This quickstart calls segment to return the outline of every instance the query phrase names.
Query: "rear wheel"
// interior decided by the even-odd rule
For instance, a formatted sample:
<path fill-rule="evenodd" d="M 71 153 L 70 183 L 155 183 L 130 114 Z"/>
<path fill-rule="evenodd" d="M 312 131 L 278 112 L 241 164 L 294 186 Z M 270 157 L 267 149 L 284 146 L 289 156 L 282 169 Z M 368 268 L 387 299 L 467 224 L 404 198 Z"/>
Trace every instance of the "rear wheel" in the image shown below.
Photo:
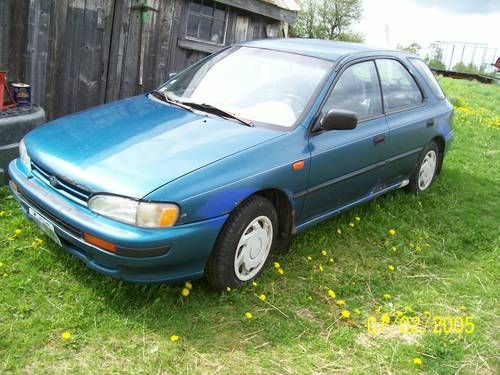
<path fill-rule="evenodd" d="M 274 206 L 268 199 L 258 196 L 253 196 L 242 203 L 230 216 L 222 230 L 207 263 L 206 270 L 206 278 L 213 288 L 221 290 L 227 287 L 235 288 L 248 281 L 255 279 L 261 273 L 268 261 L 276 238 L 277 226 L 277 215 Z"/>
<path fill-rule="evenodd" d="M 419 160 L 415 170 L 410 178 L 410 181 L 407 189 L 412 192 L 423 192 L 429 189 L 435 178 L 440 161 L 440 155 L 438 145 L 432 140 L 426 147 Z"/>

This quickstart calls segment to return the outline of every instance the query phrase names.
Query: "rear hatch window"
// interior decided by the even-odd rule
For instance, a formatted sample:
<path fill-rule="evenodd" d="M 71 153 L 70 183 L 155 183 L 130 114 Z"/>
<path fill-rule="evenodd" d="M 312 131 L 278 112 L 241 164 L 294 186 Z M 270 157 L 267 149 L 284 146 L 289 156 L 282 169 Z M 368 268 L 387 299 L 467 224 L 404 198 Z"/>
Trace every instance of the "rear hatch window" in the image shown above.
<path fill-rule="evenodd" d="M 423 60 L 415 58 L 411 58 L 409 59 L 412 64 L 426 80 L 430 87 L 432 92 L 436 96 L 440 99 L 444 99 L 445 96 L 440 86 L 432 72 Z"/>

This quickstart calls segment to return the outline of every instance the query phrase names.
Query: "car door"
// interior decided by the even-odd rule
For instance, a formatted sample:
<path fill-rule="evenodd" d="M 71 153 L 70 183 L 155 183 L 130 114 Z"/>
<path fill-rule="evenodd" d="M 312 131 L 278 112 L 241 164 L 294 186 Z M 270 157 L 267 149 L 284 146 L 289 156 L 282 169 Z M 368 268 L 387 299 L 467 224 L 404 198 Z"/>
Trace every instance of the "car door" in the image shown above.
<path fill-rule="evenodd" d="M 333 211 L 371 194 L 380 183 L 384 162 L 387 156 L 387 144 L 388 128 L 383 113 L 381 96 L 377 72 L 373 61 L 364 61 L 350 65 L 342 71 L 323 107 L 320 118 L 330 110 L 335 109 L 354 111 L 359 119 L 356 129 L 344 130 L 318 131 L 310 135 L 309 144 L 311 159 L 310 173 L 306 198 L 304 204 L 303 216 L 305 220 Z"/>
<path fill-rule="evenodd" d="M 409 176 L 416 164 L 421 151 L 427 141 L 429 129 L 435 125 L 431 109 L 426 106 L 426 101 L 416 81 L 407 69 L 399 60 L 388 59 L 377 59 L 376 63 L 380 78 L 384 106 L 389 132 L 390 141 L 388 162 L 384 171 L 384 178 L 388 185 L 395 183 Z"/>

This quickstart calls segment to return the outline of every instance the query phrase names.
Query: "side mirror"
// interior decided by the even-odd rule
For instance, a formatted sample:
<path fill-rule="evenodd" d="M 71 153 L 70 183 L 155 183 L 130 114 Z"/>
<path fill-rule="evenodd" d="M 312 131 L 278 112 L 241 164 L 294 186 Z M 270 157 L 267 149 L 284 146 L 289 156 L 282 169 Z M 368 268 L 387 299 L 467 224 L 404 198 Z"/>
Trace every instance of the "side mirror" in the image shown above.
<path fill-rule="evenodd" d="M 170 73 L 168 75 L 168 79 L 170 79 L 176 76 L 178 74 L 175 72 Z"/>
<path fill-rule="evenodd" d="M 335 109 L 330 109 L 321 119 L 319 125 L 320 125 L 319 129 L 330 130 L 350 130 L 356 128 L 358 121 L 357 115 L 351 111 Z"/>

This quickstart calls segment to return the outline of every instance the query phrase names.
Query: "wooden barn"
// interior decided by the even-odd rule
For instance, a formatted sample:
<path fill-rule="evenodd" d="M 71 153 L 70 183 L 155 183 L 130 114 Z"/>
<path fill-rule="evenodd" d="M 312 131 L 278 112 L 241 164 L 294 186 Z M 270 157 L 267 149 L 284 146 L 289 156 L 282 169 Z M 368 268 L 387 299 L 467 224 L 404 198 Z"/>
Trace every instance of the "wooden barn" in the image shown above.
<path fill-rule="evenodd" d="M 169 74 L 180 70 L 210 53 L 214 52 L 227 45 L 246 40 L 286 36 L 289 24 L 294 22 L 299 7 L 296 0 L 52 0 L 0 0 L 0 70 L 8 71 L 9 80 L 32 84 L 32 100 L 46 109 L 48 119 L 52 119 L 99 104 L 134 95 L 153 89 L 166 80 Z"/>

